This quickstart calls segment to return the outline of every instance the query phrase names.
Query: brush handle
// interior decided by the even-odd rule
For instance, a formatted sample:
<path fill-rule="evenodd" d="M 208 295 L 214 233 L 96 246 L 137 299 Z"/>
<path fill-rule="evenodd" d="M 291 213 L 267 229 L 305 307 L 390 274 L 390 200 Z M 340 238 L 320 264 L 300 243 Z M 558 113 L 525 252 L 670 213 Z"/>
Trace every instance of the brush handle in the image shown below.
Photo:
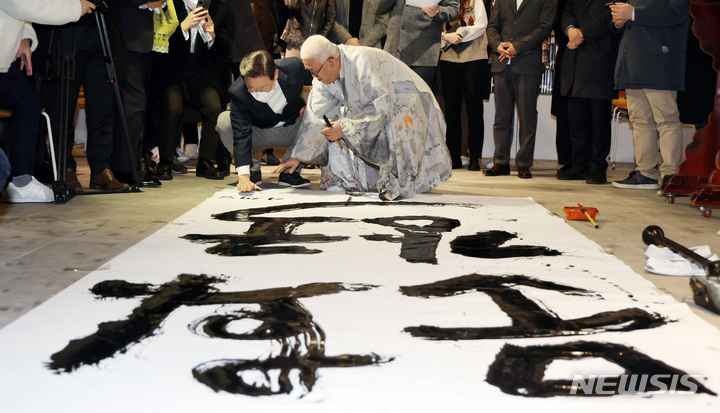
<path fill-rule="evenodd" d="M 643 230 L 642 237 L 644 243 L 648 245 L 653 244 L 666 247 L 688 259 L 695 262 L 701 266 L 708 276 L 716 277 L 720 276 L 720 261 L 711 261 L 707 258 L 703 257 L 678 243 L 665 237 L 662 229 L 658 226 L 648 226 Z"/>

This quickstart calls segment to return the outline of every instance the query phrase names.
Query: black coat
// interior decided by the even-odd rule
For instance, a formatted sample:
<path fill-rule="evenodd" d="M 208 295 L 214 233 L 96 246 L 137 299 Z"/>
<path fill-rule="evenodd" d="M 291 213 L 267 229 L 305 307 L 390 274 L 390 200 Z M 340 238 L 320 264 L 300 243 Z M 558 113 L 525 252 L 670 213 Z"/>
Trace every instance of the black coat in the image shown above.
<path fill-rule="evenodd" d="M 561 15 L 561 29 L 565 34 L 570 26 L 580 29 L 585 40 L 575 49 L 566 49 L 563 54 L 561 69 L 561 95 L 566 96 L 599 99 L 612 99 L 617 97 L 617 93 L 614 89 L 614 71 L 620 38 L 619 34 L 611 31 L 612 19 L 611 14 L 606 4 L 607 0 L 566 0 L 564 9 Z"/>
<path fill-rule="evenodd" d="M 118 28 L 122 37 L 123 44 L 126 50 L 139 53 L 151 53 L 154 41 L 154 32 L 153 13 L 148 10 L 142 10 L 137 7 L 144 4 L 149 0 L 108 0 L 107 2 L 110 9 L 116 17 Z"/>
<path fill-rule="evenodd" d="M 231 17 L 232 27 L 232 44 L 231 48 L 232 62 L 239 63 L 245 55 L 251 52 L 266 49 L 262 37 L 253 16 L 253 11 L 249 0 L 228 0 L 228 5 Z"/>
<path fill-rule="evenodd" d="M 620 43 L 615 74 L 615 88 L 620 89 L 635 89 L 644 88 L 660 90 L 684 90 L 685 57 L 687 45 L 687 34 L 690 17 L 688 0 L 627 0 L 635 9 L 635 20 L 627 22 L 623 28 L 623 33 Z"/>
<path fill-rule="evenodd" d="M 215 40 L 210 50 L 198 35 L 196 42 L 194 53 L 191 53 L 191 39 L 186 40 L 179 24 L 177 29 L 170 39 L 170 46 L 169 55 L 174 64 L 166 69 L 169 75 L 176 79 L 179 77 L 185 80 L 199 74 L 215 88 L 220 92 L 220 88 L 213 62 L 219 56 L 224 56 L 230 54 L 231 32 L 230 17 L 228 7 L 224 0 L 214 0 L 210 3 L 209 14 L 215 25 Z M 179 23 L 183 21 L 188 15 L 183 0 L 173 0 Z"/>
<path fill-rule="evenodd" d="M 236 80 L 230 88 L 231 106 L 231 121 L 233 133 L 233 154 L 236 166 L 251 165 L 252 159 L 252 126 L 265 129 L 272 128 L 280 122 L 285 122 L 286 126 L 301 121 L 299 114 L 301 109 L 306 105 L 305 100 L 301 97 L 304 83 L 308 83 L 307 73 L 301 60 L 297 58 L 288 58 L 275 61 L 278 72 L 278 83 L 284 95 L 288 102 L 283 111 L 279 116 L 265 103 L 259 102 L 252 97 L 248 91 L 243 78 Z"/>

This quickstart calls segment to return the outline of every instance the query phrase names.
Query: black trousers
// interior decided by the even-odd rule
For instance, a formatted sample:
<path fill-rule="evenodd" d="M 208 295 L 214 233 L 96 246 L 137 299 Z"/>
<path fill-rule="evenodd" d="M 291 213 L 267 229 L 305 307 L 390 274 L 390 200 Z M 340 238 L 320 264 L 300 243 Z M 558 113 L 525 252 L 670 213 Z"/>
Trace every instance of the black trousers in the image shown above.
<path fill-rule="evenodd" d="M 593 169 L 605 171 L 608 165 L 606 159 L 609 153 L 611 144 L 611 99 L 597 99 L 568 97 L 568 111 L 572 149 L 572 166 L 579 166 L 587 165 L 588 170 Z"/>
<path fill-rule="evenodd" d="M 572 166 L 572 142 L 570 136 L 568 113 L 568 98 L 560 96 L 560 93 L 554 90 L 552 98 L 553 115 L 556 117 L 556 138 L 555 140 L 558 164 L 565 166 Z"/>
<path fill-rule="evenodd" d="M 131 173 L 130 154 L 137 163 L 140 152 L 141 143 L 144 138 L 147 99 L 146 82 L 152 63 L 152 53 L 141 53 L 125 50 L 126 68 L 126 79 L 119 84 L 125 117 L 129 133 L 131 152 L 128 151 L 122 126 L 117 122 L 115 122 L 112 158 L 112 170 L 116 172 Z"/>
<path fill-rule="evenodd" d="M 81 87 L 83 88 L 86 104 L 85 108 L 87 129 L 87 140 L 86 153 L 92 176 L 99 174 L 104 170 L 111 168 L 110 158 L 113 151 L 113 134 L 116 109 L 113 86 L 108 81 L 108 76 L 97 27 L 91 26 L 78 26 L 77 49 L 75 56 L 75 66 L 74 81 L 70 83 L 69 95 L 67 105 L 69 118 L 67 124 L 72 128 L 76 104 Z M 56 81 L 48 84 L 51 90 L 51 98 L 46 109 L 51 119 L 52 132 L 57 143 L 61 135 L 60 124 L 60 115 L 61 95 L 60 86 Z M 72 155 L 72 142 L 70 138 L 67 144 L 67 168 L 76 170 L 76 163 Z M 66 41 L 72 37 L 65 36 L 62 40 Z M 69 130 L 68 137 L 74 136 Z M 73 30 L 72 26 L 63 30 Z M 122 139 L 121 144 L 126 143 Z"/>
<path fill-rule="evenodd" d="M 0 73 L 0 107 L 11 111 L 12 116 L 10 120 L 10 139 L 11 145 L 9 157 L 12 168 L 12 176 L 33 175 L 33 171 L 42 109 L 42 105 L 25 76 L 14 63 L 6 73 Z"/>
<path fill-rule="evenodd" d="M 200 112 L 202 119 L 202 132 L 198 151 L 200 157 L 210 160 L 215 158 L 219 136 L 215 128 L 219 114 L 223 111 L 220 94 L 209 82 L 198 73 L 169 82 L 161 98 L 161 125 L 158 136 L 158 148 L 161 161 L 173 161 L 174 140 L 186 105 L 190 105 Z"/>
<path fill-rule="evenodd" d="M 445 104 L 445 116 L 447 124 L 446 141 L 451 157 L 453 166 L 461 165 L 461 151 L 462 135 L 461 108 L 463 96 L 465 98 L 468 126 L 468 146 L 470 158 L 477 158 L 481 156 L 484 139 L 483 100 L 485 89 L 485 82 L 489 69 L 486 59 L 462 63 L 457 63 L 445 61 L 440 61 L 439 65 L 441 81 Z"/>

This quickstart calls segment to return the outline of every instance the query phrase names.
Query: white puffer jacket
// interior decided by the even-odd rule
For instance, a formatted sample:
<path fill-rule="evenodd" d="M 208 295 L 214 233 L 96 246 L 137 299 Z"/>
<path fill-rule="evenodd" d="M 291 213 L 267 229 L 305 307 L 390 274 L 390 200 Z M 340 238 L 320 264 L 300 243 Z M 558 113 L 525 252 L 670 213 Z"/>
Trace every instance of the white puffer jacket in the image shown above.
<path fill-rule="evenodd" d="M 79 20 L 82 10 L 79 0 L 0 0 L 0 73 L 6 73 L 14 60 L 22 39 L 31 39 L 33 51 L 37 46 L 37 41 L 34 31 L 28 22 L 33 22 L 52 25 L 60 25 Z"/>

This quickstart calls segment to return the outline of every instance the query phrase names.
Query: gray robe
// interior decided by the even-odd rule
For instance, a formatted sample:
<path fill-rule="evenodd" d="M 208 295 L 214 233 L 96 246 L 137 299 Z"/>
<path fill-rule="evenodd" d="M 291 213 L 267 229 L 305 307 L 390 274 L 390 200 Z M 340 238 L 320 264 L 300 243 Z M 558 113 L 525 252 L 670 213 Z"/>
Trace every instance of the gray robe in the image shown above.
<path fill-rule="evenodd" d="M 322 187 L 365 191 L 377 184 L 378 191 L 384 191 L 393 199 L 400 197 L 408 198 L 435 187 L 451 177 L 451 162 L 445 142 L 445 121 L 434 95 L 424 81 L 406 65 L 386 52 L 373 48 L 340 45 L 341 72 L 338 80 L 327 86 L 315 79 L 310 94 L 302 131 L 291 156 L 304 162 L 328 166 L 323 170 Z M 324 127 L 323 114 L 333 121 L 338 121 L 345 137 L 340 140 L 342 146 L 328 142 L 320 132 Z"/>

